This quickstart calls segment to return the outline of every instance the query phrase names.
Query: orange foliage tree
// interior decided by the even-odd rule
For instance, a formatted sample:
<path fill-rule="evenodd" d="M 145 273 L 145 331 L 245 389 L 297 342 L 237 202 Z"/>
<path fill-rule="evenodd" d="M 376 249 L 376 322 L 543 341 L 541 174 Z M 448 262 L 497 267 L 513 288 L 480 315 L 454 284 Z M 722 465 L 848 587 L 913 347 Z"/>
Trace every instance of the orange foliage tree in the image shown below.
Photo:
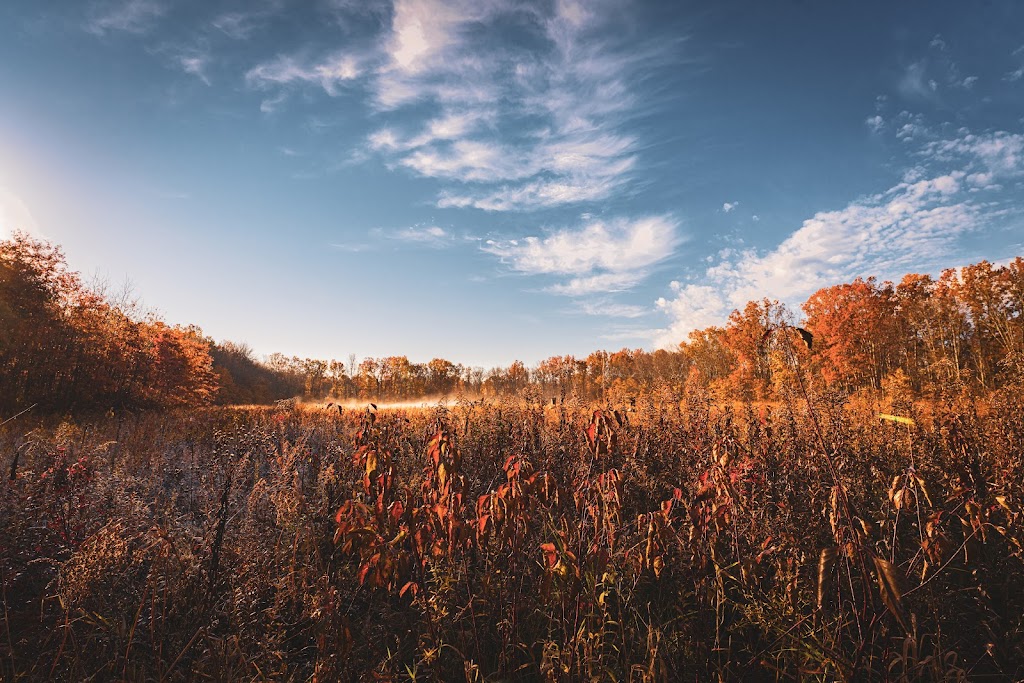
<path fill-rule="evenodd" d="M 0 244 L 0 410 L 7 412 L 37 404 L 45 410 L 62 410 L 117 407 L 161 407 L 209 402 L 217 386 L 209 351 L 210 343 L 197 328 L 170 326 L 156 319 L 138 320 L 82 284 L 78 274 L 69 270 L 60 248 L 18 232 Z"/>

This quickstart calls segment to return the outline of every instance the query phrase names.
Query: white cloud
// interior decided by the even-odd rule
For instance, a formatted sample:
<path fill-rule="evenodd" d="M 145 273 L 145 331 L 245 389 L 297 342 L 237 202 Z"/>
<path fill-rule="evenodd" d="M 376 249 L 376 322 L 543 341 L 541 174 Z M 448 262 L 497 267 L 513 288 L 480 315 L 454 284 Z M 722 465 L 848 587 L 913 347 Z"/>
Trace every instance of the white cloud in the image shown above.
<path fill-rule="evenodd" d="M 244 9 L 239 11 L 228 11 L 217 15 L 210 23 L 211 27 L 231 39 L 240 41 L 249 39 L 255 33 L 267 25 L 272 17 L 286 8 L 286 0 L 247 0 L 244 4 Z"/>
<path fill-rule="evenodd" d="M 383 54 L 375 83 L 375 100 L 380 109 L 391 109 L 426 99 L 483 103 L 493 98 L 496 93 L 495 87 L 480 75 L 487 68 L 484 50 L 475 51 L 466 48 L 466 29 L 510 10 L 498 0 L 394 0 L 390 29 L 381 42 Z"/>
<path fill-rule="evenodd" d="M 970 170 L 979 167 L 995 175 L 1015 176 L 1024 171 L 1024 135 L 999 132 L 984 134 L 974 134 L 962 128 L 959 137 L 934 141 L 927 144 L 920 153 L 924 158 L 945 162 L 951 162 L 958 159 L 965 159 Z"/>
<path fill-rule="evenodd" d="M 435 140 L 445 140 L 458 138 L 475 128 L 487 116 L 482 116 L 480 111 L 470 113 L 454 113 L 450 112 L 443 116 L 432 120 L 428 123 L 425 135 L 413 142 L 417 147 Z"/>
<path fill-rule="evenodd" d="M 452 156 L 445 160 L 418 152 L 402 161 L 424 175 L 448 177 L 465 181 L 491 182 L 522 180 L 526 182 L 470 192 L 442 192 L 438 202 L 439 207 L 474 207 L 489 211 L 505 211 L 558 206 L 571 203 L 600 200 L 611 196 L 628 178 L 636 163 L 636 156 L 626 153 L 633 144 L 631 139 L 608 135 L 588 136 L 569 135 L 558 140 L 540 143 L 531 148 L 479 148 L 476 143 L 457 142 L 451 148 Z M 462 158 L 462 166 L 453 163 L 455 158 Z"/>
<path fill-rule="evenodd" d="M 282 102 L 284 102 L 287 96 L 283 91 L 274 96 L 261 101 L 260 108 L 260 112 L 267 114 L 273 113 Z"/>
<path fill-rule="evenodd" d="M 501 188 L 497 190 L 481 193 L 474 196 L 442 193 L 437 203 L 440 208 L 453 208 L 473 207 L 488 211 L 515 211 L 526 207 L 537 208 L 554 207 L 571 203 L 594 201 L 609 197 L 622 182 L 616 178 L 591 179 L 584 178 L 577 180 L 543 180 L 531 181 L 523 185 Z"/>
<path fill-rule="evenodd" d="M 990 202 L 978 201 L 974 192 L 998 187 L 998 180 L 1024 174 L 1024 136 L 998 132 L 979 136 L 963 130 L 958 138 L 928 142 L 921 147 L 922 164 L 907 171 L 903 181 L 883 193 L 864 197 L 839 210 L 818 212 L 772 251 L 762 252 L 751 249 L 720 255 L 699 279 L 670 285 L 672 295 L 655 303 L 670 318 L 670 325 L 655 336 L 657 345 L 668 346 L 685 339 L 691 330 L 724 324 L 729 313 L 749 301 L 767 297 L 796 305 L 819 288 L 862 276 L 895 277 L 926 264 L 945 265 L 959 237 L 977 229 L 987 216 L 999 216 L 999 209 Z M 946 172 L 930 170 L 943 165 Z"/>
<path fill-rule="evenodd" d="M 994 181 L 994 175 L 990 172 L 976 172 L 966 176 L 967 183 L 974 189 L 986 189 L 998 187 Z"/>
<path fill-rule="evenodd" d="M 334 53 L 319 61 L 304 62 L 294 56 L 284 55 L 274 60 L 257 65 L 246 73 L 246 81 L 252 86 L 263 89 L 273 86 L 286 86 L 294 83 L 307 84 L 319 84 L 328 95 L 336 96 L 340 85 L 347 81 L 352 81 L 361 75 L 359 59 L 352 55 L 343 53 Z"/>
<path fill-rule="evenodd" d="M 370 240 L 366 242 L 340 243 L 333 243 L 332 247 L 339 250 L 354 253 L 373 251 L 380 249 L 384 241 L 390 241 L 403 242 L 421 248 L 446 248 L 456 243 L 456 237 L 451 233 L 440 227 L 432 225 L 416 225 L 410 227 L 393 230 L 389 229 L 375 228 L 369 231 L 368 236 Z"/>
<path fill-rule="evenodd" d="M 1024 63 L 1020 67 L 1006 74 L 1003 80 L 1011 81 L 1011 82 L 1019 80 L 1024 77 Z M 1018 57 L 1024 54 L 1024 44 L 1016 49 L 1011 54 L 1012 57 Z"/>
<path fill-rule="evenodd" d="M 560 0 L 552 6 L 506 0 L 395 0 L 391 12 L 371 12 L 384 25 L 383 34 L 369 45 L 351 45 L 321 61 L 288 54 L 252 67 L 245 77 L 250 87 L 273 91 L 261 104 L 262 111 L 273 111 L 295 85 L 316 84 L 334 96 L 342 84 L 358 80 L 371 94 L 371 103 L 385 123 L 367 136 L 364 153 L 380 155 L 391 169 L 405 168 L 418 175 L 455 183 L 438 192 L 439 208 L 473 207 L 490 211 L 520 211 L 607 199 L 629 182 L 638 162 L 638 140 L 622 131 L 638 103 L 630 87 L 656 54 L 655 48 L 635 49 L 615 27 L 617 0 L 596 0 L 599 4 Z M 246 14 L 223 14 L 214 25 L 230 35 L 248 35 Z M 532 34 L 530 40 L 511 40 L 499 28 L 513 25 Z M 340 14 L 367 13 L 355 3 L 337 1 L 330 3 Z"/>
<path fill-rule="evenodd" d="M 94 6 L 93 17 L 86 25 L 86 30 L 100 36 L 112 31 L 120 31 L 139 34 L 147 32 L 165 12 L 165 7 L 156 0 L 125 0 L 121 2 L 107 3 Z"/>
<path fill-rule="evenodd" d="M 487 242 L 481 247 L 484 251 L 502 258 L 515 270 L 528 275 L 555 275 L 569 278 L 550 287 L 552 293 L 574 296 L 603 292 L 624 291 L 636 285 L 648 275 L 649 268 L 670 256 L 680 241 L 677 222 L 668 216 L 652 216 L 632 220 L 594 221 L 579 228 L 558 230 L 544 237 L 530 236 L 523 239 Z"/>
<path fill-rule="evenodd" d="M 434 60 L 442 57 L 445 49 L 457 40 L 456 32 L 462 22 L 479 20 L 486 11 L 487 3 L 426 0 L 397 0 L 394 5 L 392 32 L 388 47 L 391 68 L 407 74 L 420 73 L 432 67 Z"/>
<path fill-rule="evenodd" d="M 405 152 L 421 148 L 439 142 L 457 140 L 483 125 L 491 118 L 487 111 L 457 112 L 449 111 L 443 115 L 426 122 L 423 130 L 417 136 L 405 138 L 397 131 L 390 127 L 380 128 L 369 135 L 367 139 L 370 149 L 377 151 Z"/>
<path fill-rule="evenodd" d="M 490 211 L 526 210 L 606 199 L 629 180 L 637 162 L 637 140 L 619 130 L 636 103 L 627 84 L 640 63 L 651 55 L 622 49 L 594 32 L 610 15 L 583 3 L 559 2 L 549 9 L 503 0 L 472 2 L 465 0 L 397 0 L 371 85 L 378 106 L 384 113 L 401 108 L 403 126 L 386 125 L 367 136 L 367 147 L 388 159 L 392 167 L 406 167 L 417 174 L 461 183 L 440 193 L 437 205 L 443 208 L 473 207 Z M 535 45 L 529 48 L 496 40 L 493 26 L 509 20 L 534 33 Z M 409 125 L 409 113 L 414 119 L 427 113 L 420 126 Z"/>
<path fill-rule="evenodd" d="M 391 240 L 408 243 L 419 247 L 436 248 L 442 248 L 452 246 L 456 241 L 455 236 L 441 227 L 433 225 L 416 225 L 410 227 L 394 230 L 388 230 L 377 228 L 370 231 L 370 236 L 375 239 Z"/>
<path fill-rule="evenodd" d="M 618 343 L 634 340 L 641 340 L 647 342 L 660 331 L 653 329 L 627 328 L 619 328 L 600 334 L 600 338 L 611 342 Z"/>
<path fill-rule="evenodd" d="M 929 44 L 930 52 L 923 58 L 908 65 L 905 69 L 897 85 L 898 89 L 903 96 L 912 99 L 923 99 L 935 102 L 939 100 L 939 92 L 943 86 L 958 89 L 970 90 L 979 79 L 975 75 L 964 76 L 958 64 L 953 58 L 953 51 L 940 35 L 936 35 Z"/>
<path fill-rule="evenodd" d="M 212 25 L 230 38 L 237 40 L 243 40 L 249 37 L 256 28 L 257 24 L 251 14 L 240 12 L 229 12 L 219 16 L 212 21 Z"/>
<path fill-rule="evenodd" d="M 447 241 L 451 236 L 442 228 L 435 226 L 429 226 L 427 227 L 412 227 L 401 230 L 394 234 L 393 238 L 407 241 L 420 242 L 430 242 Z"/>
<path fill-rule="evenodd" d="M 587 315 L 608 317 L 633 319 L 645 316 L 651 311 L 647 308 L 642 306 L 618 303 L 606 298 L 600 298 L 593 301 L 580 301 L 579 306 L 580 310 Z"/>
<path fill-rule="evenodd" d="M 877 133 L 881 132 L 885 128 L 885 123 L 883 118 L 880 114 L 867 118 L 865 122 L 872 132 Z"/>
<path fill-rule="evenodd" d="M 739 204 L 739 202 L 725 202 L 722 206 L 722 211 L 725 213 L 729 213 L 733 211 Z"/>
<path fill-rule="evenodd" d="M 913 114 L 904 110 L 899 113 L 895 118 L 895 133 L 897 138 L 904 142 L 919 142 L 921 139 L 931 137 L 932 131 L 925 125 L 923 117 L 919 114 Z"/>
<path fill-rule="evenodd" d="M 394 150 L 402 148 L 404 146 L 395 132 L 389 128 L 384 128 L 376 131 L 368 137 L 368 143 L 371 149 L 376 150 Z"/>
<path fill-rule="evenodd" d="M 489 182 L 521 178 L 531 175 L 534 170 L 530 163 L 515 150 L 490 141 L 464 140 L 457 140 L 443 149 L 434 147 L 416 150 L 401 160 L 401 164 L 408 167 L 425 176 L 471 181 Z"/>
<path fill-rule="evenodd" d="M 331 247 L 340 251 L 351 253 L 362 253 L 374 250 L 374 246 L 362 243 L 331 243 Z"/>
<path fill-rule="evenodd" d="M 906 98 L 933 99 L 937 88 L 937 83 L 932 79 L 927 79 L 927 66 L 925 60 L 911 63 L 905 70 L 898 84 L 898 89 Z"/>
<path fill-rule="evenodd" d="M 607 198 L 627 180 L 636 163 L 636 156 L 628 153 L 633 144 L 633 139 L 608 135 L 568 135 L 557 140 L 539 143 L 527 148 L 464 140 L 456 141 L 443 150 L 435 148 L 419 150 L 408 155 L 400 162 L 423 175 L 482 183 L 492 183 L 519 180 L 523 183 L 467 192 L 441 192 L 438 207 L 474 207 L 489 211 L 506 211 L 548 207 Z M 390 139 L 371 138 L 371 143 L 379 147 L 396 144 Z"/>
<path fill-rule="evenodd" d="M 622 292 L 633 288 L 646 277 L 646 273 L 642 271 L 634 272 L 611 272 L 572 278 L 565 282 L 552 285 L 545 290 L 554 294 L 576 297 L 598 293 Z"/>
<path fill-rule="evenodd" d="M 208 58 L 204 55 L 194 54 L 188 55 L 179 55 L 178 62 L 182 69 L 186 73 L 195 76 L 208 86 L 212 84 L 206 73 L 206 69 L 208 62 Z"/>

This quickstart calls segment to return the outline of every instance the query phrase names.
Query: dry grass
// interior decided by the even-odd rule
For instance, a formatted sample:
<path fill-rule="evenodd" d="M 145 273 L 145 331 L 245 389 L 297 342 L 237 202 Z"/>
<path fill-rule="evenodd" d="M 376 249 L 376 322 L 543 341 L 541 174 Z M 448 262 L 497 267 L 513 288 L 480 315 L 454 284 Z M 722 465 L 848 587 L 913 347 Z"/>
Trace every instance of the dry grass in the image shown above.
<path fill-rule="evenodd" d="M 429 410 L 216 409 L 101 417 L 84 424 L 8 425 L 0 433 L 4 475 L 17 453 L 16 477 L 0 487 L 0 562 L 3 608 L 0 630 L 0 676 L 5 680 L 549 680 L 1020 680 L 1024 675 L 1024 590 L 1021 515 L 1024 489 L 1024 407 L 1018 392 L 1006 391 L 983 400 L 930 404 L 913 427 L 878 422 L 873 406 L 832 396 L 714 409 L 700 395 L 661 407 L 641 398 L 635 410 L 597 412 L 579 404 L 455 403 Z"/>

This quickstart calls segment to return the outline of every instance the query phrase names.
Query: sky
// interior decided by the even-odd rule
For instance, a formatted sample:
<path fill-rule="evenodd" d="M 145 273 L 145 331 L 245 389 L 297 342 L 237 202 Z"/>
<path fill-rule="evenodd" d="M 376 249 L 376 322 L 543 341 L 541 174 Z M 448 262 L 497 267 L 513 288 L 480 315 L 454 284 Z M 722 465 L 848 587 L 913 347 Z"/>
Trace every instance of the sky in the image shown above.
<path fill-rule="evenodd" d="M 4 0 L 0 5 L 0 236 L 20 229 L 63 246 L 71 267 L 114 289 L 128 285 L 146 305 L 172 323 L 195 323 L 214 339 L 248 343 L 256 352 L 328 358 L 406 355 L 416 363 L 439 357 L 483 368 L 603 349 L 672 347 L 698 328 L 724 323 L 731 311 L 766 296 L 794 308 L 820 287 L 874 275 L 883 280 L 1024 254 L 1024 4 L 1013 0 L 634 2 L 623 0 L 222 0 Z"/>

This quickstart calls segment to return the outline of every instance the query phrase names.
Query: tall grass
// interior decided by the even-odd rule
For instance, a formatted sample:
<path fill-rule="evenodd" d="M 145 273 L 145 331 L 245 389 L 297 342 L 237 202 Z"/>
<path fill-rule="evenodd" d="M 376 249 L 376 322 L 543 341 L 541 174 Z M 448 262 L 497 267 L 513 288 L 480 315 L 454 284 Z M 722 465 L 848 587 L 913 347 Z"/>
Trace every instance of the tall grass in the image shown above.
<path fill-rule="evenodd" d="M 878 421 L 876 407 L 828 394 L 809 396 L 797 390 L 776 406 L 713 406 L 701 394 L 663 404 L 642 397 L 635 407 L 530 402 L 454 403 L 427 410 L 210 409 L 102 416 L 83 424 L 11 422 L 0 433 L 3 472 L 17 458 L 15 477 L 0 484 L 0 676 L 5 680 L 625 680 L 1020 680 L 1024 675 L 1024 517 L 1024 404 L 1019 393 L 1007 390 L 980 401 L 955 398 L 910 408 L 915 425 Z"/>

